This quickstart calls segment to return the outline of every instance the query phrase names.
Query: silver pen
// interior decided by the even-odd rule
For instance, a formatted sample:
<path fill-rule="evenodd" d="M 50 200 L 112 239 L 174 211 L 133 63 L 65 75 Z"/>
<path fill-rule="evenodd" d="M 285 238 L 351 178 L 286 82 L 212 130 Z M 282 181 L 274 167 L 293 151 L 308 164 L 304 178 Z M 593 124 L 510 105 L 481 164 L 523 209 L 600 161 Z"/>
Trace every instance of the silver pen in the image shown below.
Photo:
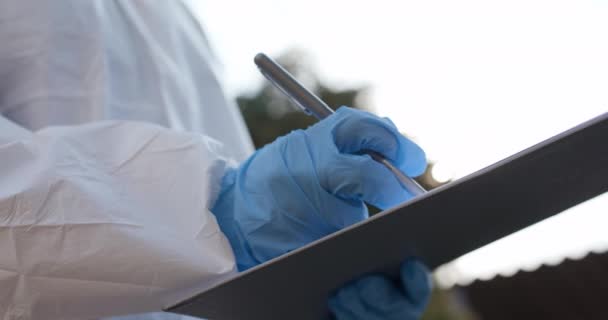
<path fill-rule="evenodd" d="M 317 119 L 321 120 L 334 113 L 332 109 L 318 97 L 308 90 L 301 84 L 288 72 L 271 58 L 262 53 L 258 53 L 253 60 L 263 75 L 276 87 L 281 91 L 297 106 L 304 112 L 309 115 L 315 116 Z M 413 195 L 417 196 L 427 191 L 411 178 L 406 175 L 397 168 L 388 160 L 380 154 L 369 150 L 367 153 L 376 161 L 384 165 L 387 169 L 391 171 L 406 191 Z"/>

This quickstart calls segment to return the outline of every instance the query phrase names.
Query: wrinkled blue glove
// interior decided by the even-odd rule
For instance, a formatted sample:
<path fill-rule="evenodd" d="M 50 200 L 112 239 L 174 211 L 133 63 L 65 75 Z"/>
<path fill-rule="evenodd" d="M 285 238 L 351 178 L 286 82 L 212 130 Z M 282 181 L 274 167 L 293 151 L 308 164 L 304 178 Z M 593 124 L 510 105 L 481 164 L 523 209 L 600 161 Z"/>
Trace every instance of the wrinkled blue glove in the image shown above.
<path fill-rule="evenodd" d="M 381 208 L 393 206 L 412 197 L 402 187 L 389 170 L 362 152 L 366 150 L 372 150 L 382 154 L 410 177 L 420 175 L 426 168 L 426 158 L 421 148 L 401 135 L 390 120 L 378 117 L 363 111 L 342 107 L 337 112 L 305 130 L 296 130 L 259 150 L 238 168 L 230 171 L 224 176 L 219 196 L 211 211 L 215 214 L 221 229 L 229 240 L 235 254 L 239 270 L 244 270 L 283 254 L 368 217 L 368 213 L 364 201 Z"/>
<path fill-rule="evenodd" d="M 411 320 L 418 319 L 422 314 L 428 302 L 431 290 L 431 284 L 427 268 L 417 260 L 409 259 L 402 264 L 400 272 L 400 281 L 397 283 L 385 277 L 378 275 L 365 276 L 341 288 L 329 301 L 329 308 L 336 320 Z"/>
<path fill-rule="evenodd" d="M 386 208 L 402 202 L 411 197 L 385 167 L 371 159 L 364 151 L 371 150 L 383 155 L 410 177 L 422 174 L 426 166 L 425 154 L 418 146 L 401 135 L 390 120 L 379 118 L 363 111 L 342 107 L 334 114 L 305 130 L 294 131 L 259 150 L 238 168 L 229 171 L 223 178 L 221 192 L 211 211 L 216 215 L 220 227 L 231 243 L 240 271 L 281 255 L 368 217 L 368 213 L 364 201 L 381 208 Z M 430 292 L 429 278 L 425 266 L 414 260 L 407 260 L 401 268 L 401 280 L 399 286 L 383 276 L 366 276 L 340 289 L 330 301 L 329 307 L 338 320 L 365 319 L 396 319 L 405 320 L 418 318 L 425 306 Z"/>
<path fill-rule="evenodd" d="M 366 150 L 372 150 L 382 154 L 410 177 L 420 175 L 426 167 L 426 158 L 421 148 L 401 135 L 390 120 L 380 118 L 363 111 L 342 107 L 335 113 L 305 130 L 296 130 L 259 150 L 239 167 L 226 173 L 218 199 L 211 210 L 215 214 L 221 229 L 226 235 L 235 254 L 239 270 L 244 270 L 288 252 L 368 217 L 368 213 L 364 201 L 383 209 L 401 203 L 412 196 L 405 191 L 390 171 L 362 152 Z"/>

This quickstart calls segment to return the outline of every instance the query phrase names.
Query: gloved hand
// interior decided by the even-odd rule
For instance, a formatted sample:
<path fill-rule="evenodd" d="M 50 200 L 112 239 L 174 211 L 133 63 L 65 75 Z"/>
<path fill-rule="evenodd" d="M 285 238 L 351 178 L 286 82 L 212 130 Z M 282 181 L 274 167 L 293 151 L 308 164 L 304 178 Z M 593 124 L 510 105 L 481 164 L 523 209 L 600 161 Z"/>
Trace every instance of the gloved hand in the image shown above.
<path fill-rule="evenodd" d="M 409 320 L 418 319 L 422 314 L 428 302 L 431 290 L 431 284 L 426 267 L 416 260 L 409 259 L 402 264 L 400 272 L 401 280 L 396 283 L 383 276 L 377 275 L 365 276 L 341 288 L 329 301 L 329 308 L 336 320 Z"/>
<path fill-rule="evenodd" d="M 409 176 L 417 176 L 425 171 L 426 163 L 424 152 L 415 144 L 401 135 L 391 121 L 358 110 L 342 107 L 337 112 L 305 130 L 296 130 L 259 150 L 238 168 L 230 171 L 224 176 L 219 196 L 211 211 L 215 214 L 221 229 L 229 240 L 235 254 L 239 270 L 244 270 L 283 254 L 368 217 L 365 201 L 380 208 L 386 208 L 402 202 L 411 197 L 387 169 L 362 151 L 373 150 L 383 155 Z"/>

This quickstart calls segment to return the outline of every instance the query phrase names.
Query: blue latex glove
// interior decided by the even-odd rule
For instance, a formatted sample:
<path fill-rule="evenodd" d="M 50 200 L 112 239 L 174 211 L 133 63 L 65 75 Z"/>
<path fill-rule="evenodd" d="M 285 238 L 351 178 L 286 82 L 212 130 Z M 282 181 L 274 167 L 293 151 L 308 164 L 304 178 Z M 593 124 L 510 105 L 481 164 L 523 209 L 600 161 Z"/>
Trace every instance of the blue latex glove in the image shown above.
<path fill-rule="evenodd" d="M 390 171 L 361 152 L 367 150 L 378 151 L 409 176 L 417 176 L 425 171 L 426 163 L 424 152 L 415 144 L 401 135 L 390 121 L 359 110 L 342 107 L 337 112 L 305 130 L 296 130 L 259 150 L 238 168 L 228 172 L 223 179 L 220 195 L 211 211 L 216 215 L 220 227 L 229 240 L 235 254 L 239 270 L 243 270 L 276 257 L 366 218 L 368 214 L 364 201 L 381 208 L 386 208 L 402 202 L 411 197 L 400 185 Z"/>
<path fill-rule="evenodd" d="M 429 300 L 431 289 L 431 284 L 426 267 L 416 260 L 410 259 L 402 264 L 400 272 L 401 280 L 397 283 L 379 275 L 365 276 L 341 288 L 329 301 L 329 307 L 336 320 L 411 320 L 418 319 L 422 314 Z"/>

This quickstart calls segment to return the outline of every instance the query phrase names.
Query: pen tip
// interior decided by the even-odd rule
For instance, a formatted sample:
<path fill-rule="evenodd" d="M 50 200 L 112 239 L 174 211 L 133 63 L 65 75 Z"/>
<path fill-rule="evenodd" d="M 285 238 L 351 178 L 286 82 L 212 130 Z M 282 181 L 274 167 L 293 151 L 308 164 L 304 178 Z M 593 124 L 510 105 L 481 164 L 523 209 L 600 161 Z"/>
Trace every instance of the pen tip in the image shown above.
<path fill-rule="evenodd" d="M 261 52 L 257 54 L 256 54 L 254 58 L 254 63 L 258 64 L 258 65 L 265 60 L 269 60 L 268 59 L 267 55 Z"/>

